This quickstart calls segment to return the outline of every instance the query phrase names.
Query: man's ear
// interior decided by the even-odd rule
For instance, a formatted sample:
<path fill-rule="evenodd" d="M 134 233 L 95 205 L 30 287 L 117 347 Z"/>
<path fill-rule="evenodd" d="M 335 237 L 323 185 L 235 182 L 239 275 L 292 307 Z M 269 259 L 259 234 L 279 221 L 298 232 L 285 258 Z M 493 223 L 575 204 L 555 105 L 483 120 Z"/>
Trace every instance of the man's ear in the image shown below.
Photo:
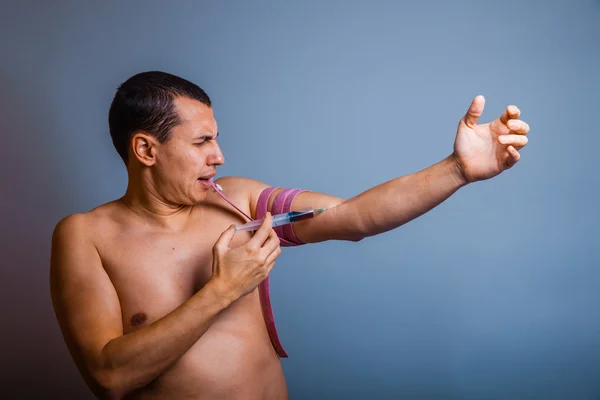
<path fill-rule="evenodd" d="M 154 164 L 156 160 L 157 145 L 158 143 L 155 137 L 144 132 L 136 132 L 133 136 L 131 142 L 131 147 L 134 157 L 141 163 L 146 166 L 150 166 Z"/>

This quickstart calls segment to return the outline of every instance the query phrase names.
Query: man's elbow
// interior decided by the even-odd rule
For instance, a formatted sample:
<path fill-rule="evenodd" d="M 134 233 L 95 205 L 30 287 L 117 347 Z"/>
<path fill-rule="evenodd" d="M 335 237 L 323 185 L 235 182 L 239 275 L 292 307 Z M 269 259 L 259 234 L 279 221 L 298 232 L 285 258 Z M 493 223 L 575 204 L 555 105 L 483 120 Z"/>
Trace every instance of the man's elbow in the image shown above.
<path fill-rule="evenodd" d="M 104 400 L 120 400 L 129 392 L 122 386 L 122 380 L 117 376 L 116 371 L 108 369 L 100 369 L 102 370 L 97 370 L 92 374 L 93 380 L 92 391 L 97 398 Z"/>
<path fill-rule="evenodd" d="M 140 382 L 128 370 L 127 366 L 121 366 L 117 367 L 110 362 L 99 362 L 93 366 L 89 366 L 89 373 L 88 377 L 90 377 L 89 387 L 97 398 L 105 400 L 118 400 L 122 399 L 135 390 L 142 386 Z"/>
<path fill-rule="evenodd" d="M 358 242 L 362 241 L 365 237 L 371 236 L 369 228 L 364 216 L 357 212 L 352 219 L 353 223 L 349 224 L 348 231 L 349 240 L 354 242 Z"/>

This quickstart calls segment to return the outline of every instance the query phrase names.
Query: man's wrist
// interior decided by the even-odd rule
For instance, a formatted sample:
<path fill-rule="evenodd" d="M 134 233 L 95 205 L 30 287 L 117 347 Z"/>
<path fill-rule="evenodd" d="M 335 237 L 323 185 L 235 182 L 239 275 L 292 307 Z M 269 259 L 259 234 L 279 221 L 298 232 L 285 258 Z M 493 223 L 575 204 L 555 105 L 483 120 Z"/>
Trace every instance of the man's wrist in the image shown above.
<path fill-rule="evenodd" d="M 448 164 L 449 171 L 454 180 L 455 183 L 458 189 L 465 186 L 469 183 L 465 176 L 464 170 L 463 169 L 455 154 L 453 152 L 448 158 L 449 166 Z"/>
<path fill-rule="evenodd" d="M 223 283 L 220 279 L 212 278 L 205 284 L 204 289 L 210 292 L 214 297 L 221 307 L 221 308 L 225 309 L 234 302 L 237 298 L 234 293 L 230 290 L 228 286 Z"/>

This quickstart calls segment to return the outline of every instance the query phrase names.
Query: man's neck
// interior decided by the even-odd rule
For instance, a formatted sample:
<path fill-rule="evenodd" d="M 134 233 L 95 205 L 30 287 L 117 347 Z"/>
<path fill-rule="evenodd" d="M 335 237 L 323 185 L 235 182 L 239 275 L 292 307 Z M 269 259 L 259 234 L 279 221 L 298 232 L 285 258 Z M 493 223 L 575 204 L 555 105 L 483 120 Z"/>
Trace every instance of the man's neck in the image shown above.
<path fill-rule="evenodd" d="M 189 205 L 184 205 L 172 204 L 146 188 L 134 186 L 130 184 L 127 189 L 125 195 L 118 201 L 139 217 L 146 223 L 154 227 L 160 228 L 173 231 L 179 231 L 186 225 L 193 207 Z"/>

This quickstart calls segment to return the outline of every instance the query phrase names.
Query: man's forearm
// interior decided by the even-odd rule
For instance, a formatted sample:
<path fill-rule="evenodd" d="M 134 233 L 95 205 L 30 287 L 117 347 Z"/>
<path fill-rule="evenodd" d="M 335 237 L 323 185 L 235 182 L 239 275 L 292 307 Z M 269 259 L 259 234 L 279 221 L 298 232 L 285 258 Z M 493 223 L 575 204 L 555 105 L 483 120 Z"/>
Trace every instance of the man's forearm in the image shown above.
<path fill-rule="evenodd" d="M 201 290 L 172 312 L 148 326 L 110 341 L 103 349 L 101 360 L 101 371 L 98 375 L 101 385 L 118 398 L 123 395 L 152 381 L 173 364 L 206 332 L 217 314 L 230 305 L 234 301 L 224 291 L 220 289 L 215 281 L 210 281 Z"/>
<path fill-rule="evenodd" d="M 348 220 L 359 221 L 350 225 L 356 229 L 356 238 L 363 238 L 391 230 L 398 227 L 427 212 L 448 198 L 466 183 L 453 157 L 449 156 L 443 160 L 425 169 L 412 174 L 397 178 L 374 187 L 344 202 L 336 212 L 336 217 L 344 220 L 344 214 L 348 214 Z"/>

